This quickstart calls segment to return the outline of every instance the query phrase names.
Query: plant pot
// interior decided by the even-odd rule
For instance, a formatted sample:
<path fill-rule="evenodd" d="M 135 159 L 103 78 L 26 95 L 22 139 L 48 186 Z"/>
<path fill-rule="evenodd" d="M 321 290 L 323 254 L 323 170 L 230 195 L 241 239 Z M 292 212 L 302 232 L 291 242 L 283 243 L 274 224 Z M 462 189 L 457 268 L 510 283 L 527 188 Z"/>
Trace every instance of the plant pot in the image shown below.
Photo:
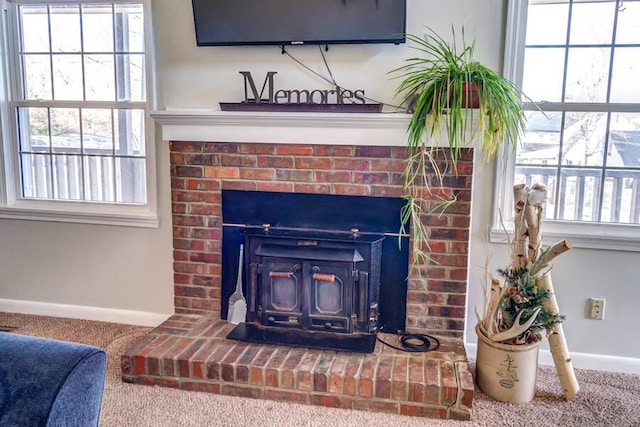
<path fill-rule="evenodd" d="M 466 108 L 477 109 L 480 105 L 477 83 L 473 82 L 461 82 L 461 94 L 460 105 L 463 109 Z M 453 98 L 453 94 L 450 93 L 449 100 L 449 105 L 454 104 Z"/>
<path fill-rule="evenodd" d="M 476 82 L 463 82 L 461 88 L 461 108 L 477 109 L 480 105 L 479 96 Z M 414 113 L 416 109 L 416 104 L 420 95 L 415 94 L 408 100 L 406 112 L 410 114 Z M 453 94 L 450 93 L 448 103 L 448 105 L 453 104 Z"/>
<path fill-rule="evenodd" d="M 523 345 L 511 345 L 493 342 L 486 337 L 476 325 L 476 332 L 478 339 L 476 366 L 476 381 L 480 389 L 493 399 L 503 402 L 517 404 L 530 402 L 535 395 L 535 391 L 538 361 L 539 342 Z"/>

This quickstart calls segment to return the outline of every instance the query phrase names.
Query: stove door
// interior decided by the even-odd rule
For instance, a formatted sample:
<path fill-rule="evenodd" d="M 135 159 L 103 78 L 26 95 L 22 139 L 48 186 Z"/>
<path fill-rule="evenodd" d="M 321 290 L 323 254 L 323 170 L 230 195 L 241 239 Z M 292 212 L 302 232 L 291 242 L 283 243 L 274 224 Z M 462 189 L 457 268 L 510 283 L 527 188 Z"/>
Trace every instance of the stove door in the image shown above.
<path fill-rule="evenodd" d="M 284 260 L 276 258 L 264 258 L 263 265 L 262 284 L 261 288 L 262 314 L 262 324 L 266 325 L 295 327 L 299 328 L 303 327 L 303 298 L 302 267 L 294 260 Z"/>
<path fill-rule="evenodd" d="M 304 298 L 308 303 L 308 324 L 310 329 L 338 332 L 352 332 L 351 317 L 353 310 L 353 268 L 351 264 L 339 262 L 327 262 L 316 261 L 304 263 L 304 279 L 309 285 L 304 288 L 307 293 Z"/>
<path fill-rule="evenodd" d="M 261 283 L 261 323 L 266 326 L 275 326 L 348 333 L 353 331 L 354 324 L 351 318 L 353 311 L 353 267 L 352 263 L 323 261 L 309 261 L 269 257 L 263 257 Z"/>

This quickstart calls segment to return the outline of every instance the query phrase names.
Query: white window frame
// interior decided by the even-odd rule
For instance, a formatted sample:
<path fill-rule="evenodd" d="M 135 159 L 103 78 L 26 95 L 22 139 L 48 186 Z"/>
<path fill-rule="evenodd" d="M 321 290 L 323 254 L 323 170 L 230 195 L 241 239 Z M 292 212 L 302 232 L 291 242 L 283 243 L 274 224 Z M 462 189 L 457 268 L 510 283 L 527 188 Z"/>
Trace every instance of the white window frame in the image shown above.
<path fill-rule="evenodd" d="M 570 240 L 575 247 L 610 250 L 640 251 L 640 226 L 631 224 L 617 224 L 595 223 L 553 220 L 545 220 L 543 230 L 545 245 L 549 245 L 564 239 Z M 508 242 L 508 236 L 513 236 L 513 191 L 516 157 L 511 147 L 505 146 L 496 159 L 496 165 L 493 222 L 490 231 L 490 242 Z M 528 0 L 510 0 L 508 4 L 503 75 L 522 87 L 522 84 Z"/>
<path fill-rule="evenodd" d="M 0 0 L 0 31 L 3 35 L 4 42 L 0 44 L 0 218 L 14 219 L 97 224 L 156 228 L 160 227 L 157 206 L 157 191 L 155 141 L 155 125 L 149 113 L 155 109 L 155 65 L 153 54 L 152 19 L 151 0 L 105 0 L 122 3 L 139 3 L 143 5 L 145 38 L 145 58 L 147 70 L 145 120 L 145 150 L 147 203 L 142 205 L 115 203 L 104 203 L 88 201 L 46 200 L 29 199 L 21 197 L 21 178 L 17 152 L 18 148 L 15 121 L 11 106 L 12 89 L 10 76 L 20 72 L 14 59 L 18 48 L 16 17 L 17 4 L 105 3 L 99 0 Z"/>

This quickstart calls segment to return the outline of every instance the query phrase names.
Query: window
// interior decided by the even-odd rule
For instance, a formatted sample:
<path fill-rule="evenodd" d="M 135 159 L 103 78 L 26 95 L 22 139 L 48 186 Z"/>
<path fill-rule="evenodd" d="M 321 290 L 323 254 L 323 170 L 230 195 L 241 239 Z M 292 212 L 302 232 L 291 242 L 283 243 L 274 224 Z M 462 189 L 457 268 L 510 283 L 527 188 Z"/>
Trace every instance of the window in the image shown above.
<path fill-rule="evenodd" d="M 155 195 L 150 186 L 150 164 L 153 159 L 147 123 L 149 73 L 147 69 L 146 30 L 147 1 L 75 1 L 61 0 L 37 1 L 17 0 L 8 2 L 4 31 L 10 41 L 7 47 L 8 98 L 3 143 L 5 149 L 6 203 L 8 208 L 62 212 L 87 213 L 93 218 L 102 213 L 106 222 L 111 218 L 124 217 L 130 220 L 140 219 L 140 225 L 157 223 L 154 210 Z"/>
<path fill-rule="evenodd" d="M 546 185 L 549 192 L 545 219 L 561 226 L 564 233 L 587 234 L 616 238 L 640 234 L 637 227 L 640 223 L 640 86 L 636 78 L 640 73 L 640 0 L 522 0 L 511 3 L 510 27 L 506 58 L 507 74 L 521 85 L 527 98 L 524 103 L 527 119 L 527 132 L 518 144 L 517 153 L 509 159 L 514 176 L 501 182 Z M 502 213 L 511 212 L 509 188 L 499 188 Z"/>

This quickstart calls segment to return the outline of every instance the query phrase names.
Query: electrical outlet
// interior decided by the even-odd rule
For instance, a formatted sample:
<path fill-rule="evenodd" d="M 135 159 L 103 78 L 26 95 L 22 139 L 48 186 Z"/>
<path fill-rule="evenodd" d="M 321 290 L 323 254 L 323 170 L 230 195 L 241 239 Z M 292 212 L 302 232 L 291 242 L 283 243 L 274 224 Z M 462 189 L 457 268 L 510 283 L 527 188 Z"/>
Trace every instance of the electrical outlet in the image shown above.
<path fill-rule="evenodd" d="M 589 298 L 589 318 L 596 320 L 603 320 L 605 311 L 605 298 Z"/>

